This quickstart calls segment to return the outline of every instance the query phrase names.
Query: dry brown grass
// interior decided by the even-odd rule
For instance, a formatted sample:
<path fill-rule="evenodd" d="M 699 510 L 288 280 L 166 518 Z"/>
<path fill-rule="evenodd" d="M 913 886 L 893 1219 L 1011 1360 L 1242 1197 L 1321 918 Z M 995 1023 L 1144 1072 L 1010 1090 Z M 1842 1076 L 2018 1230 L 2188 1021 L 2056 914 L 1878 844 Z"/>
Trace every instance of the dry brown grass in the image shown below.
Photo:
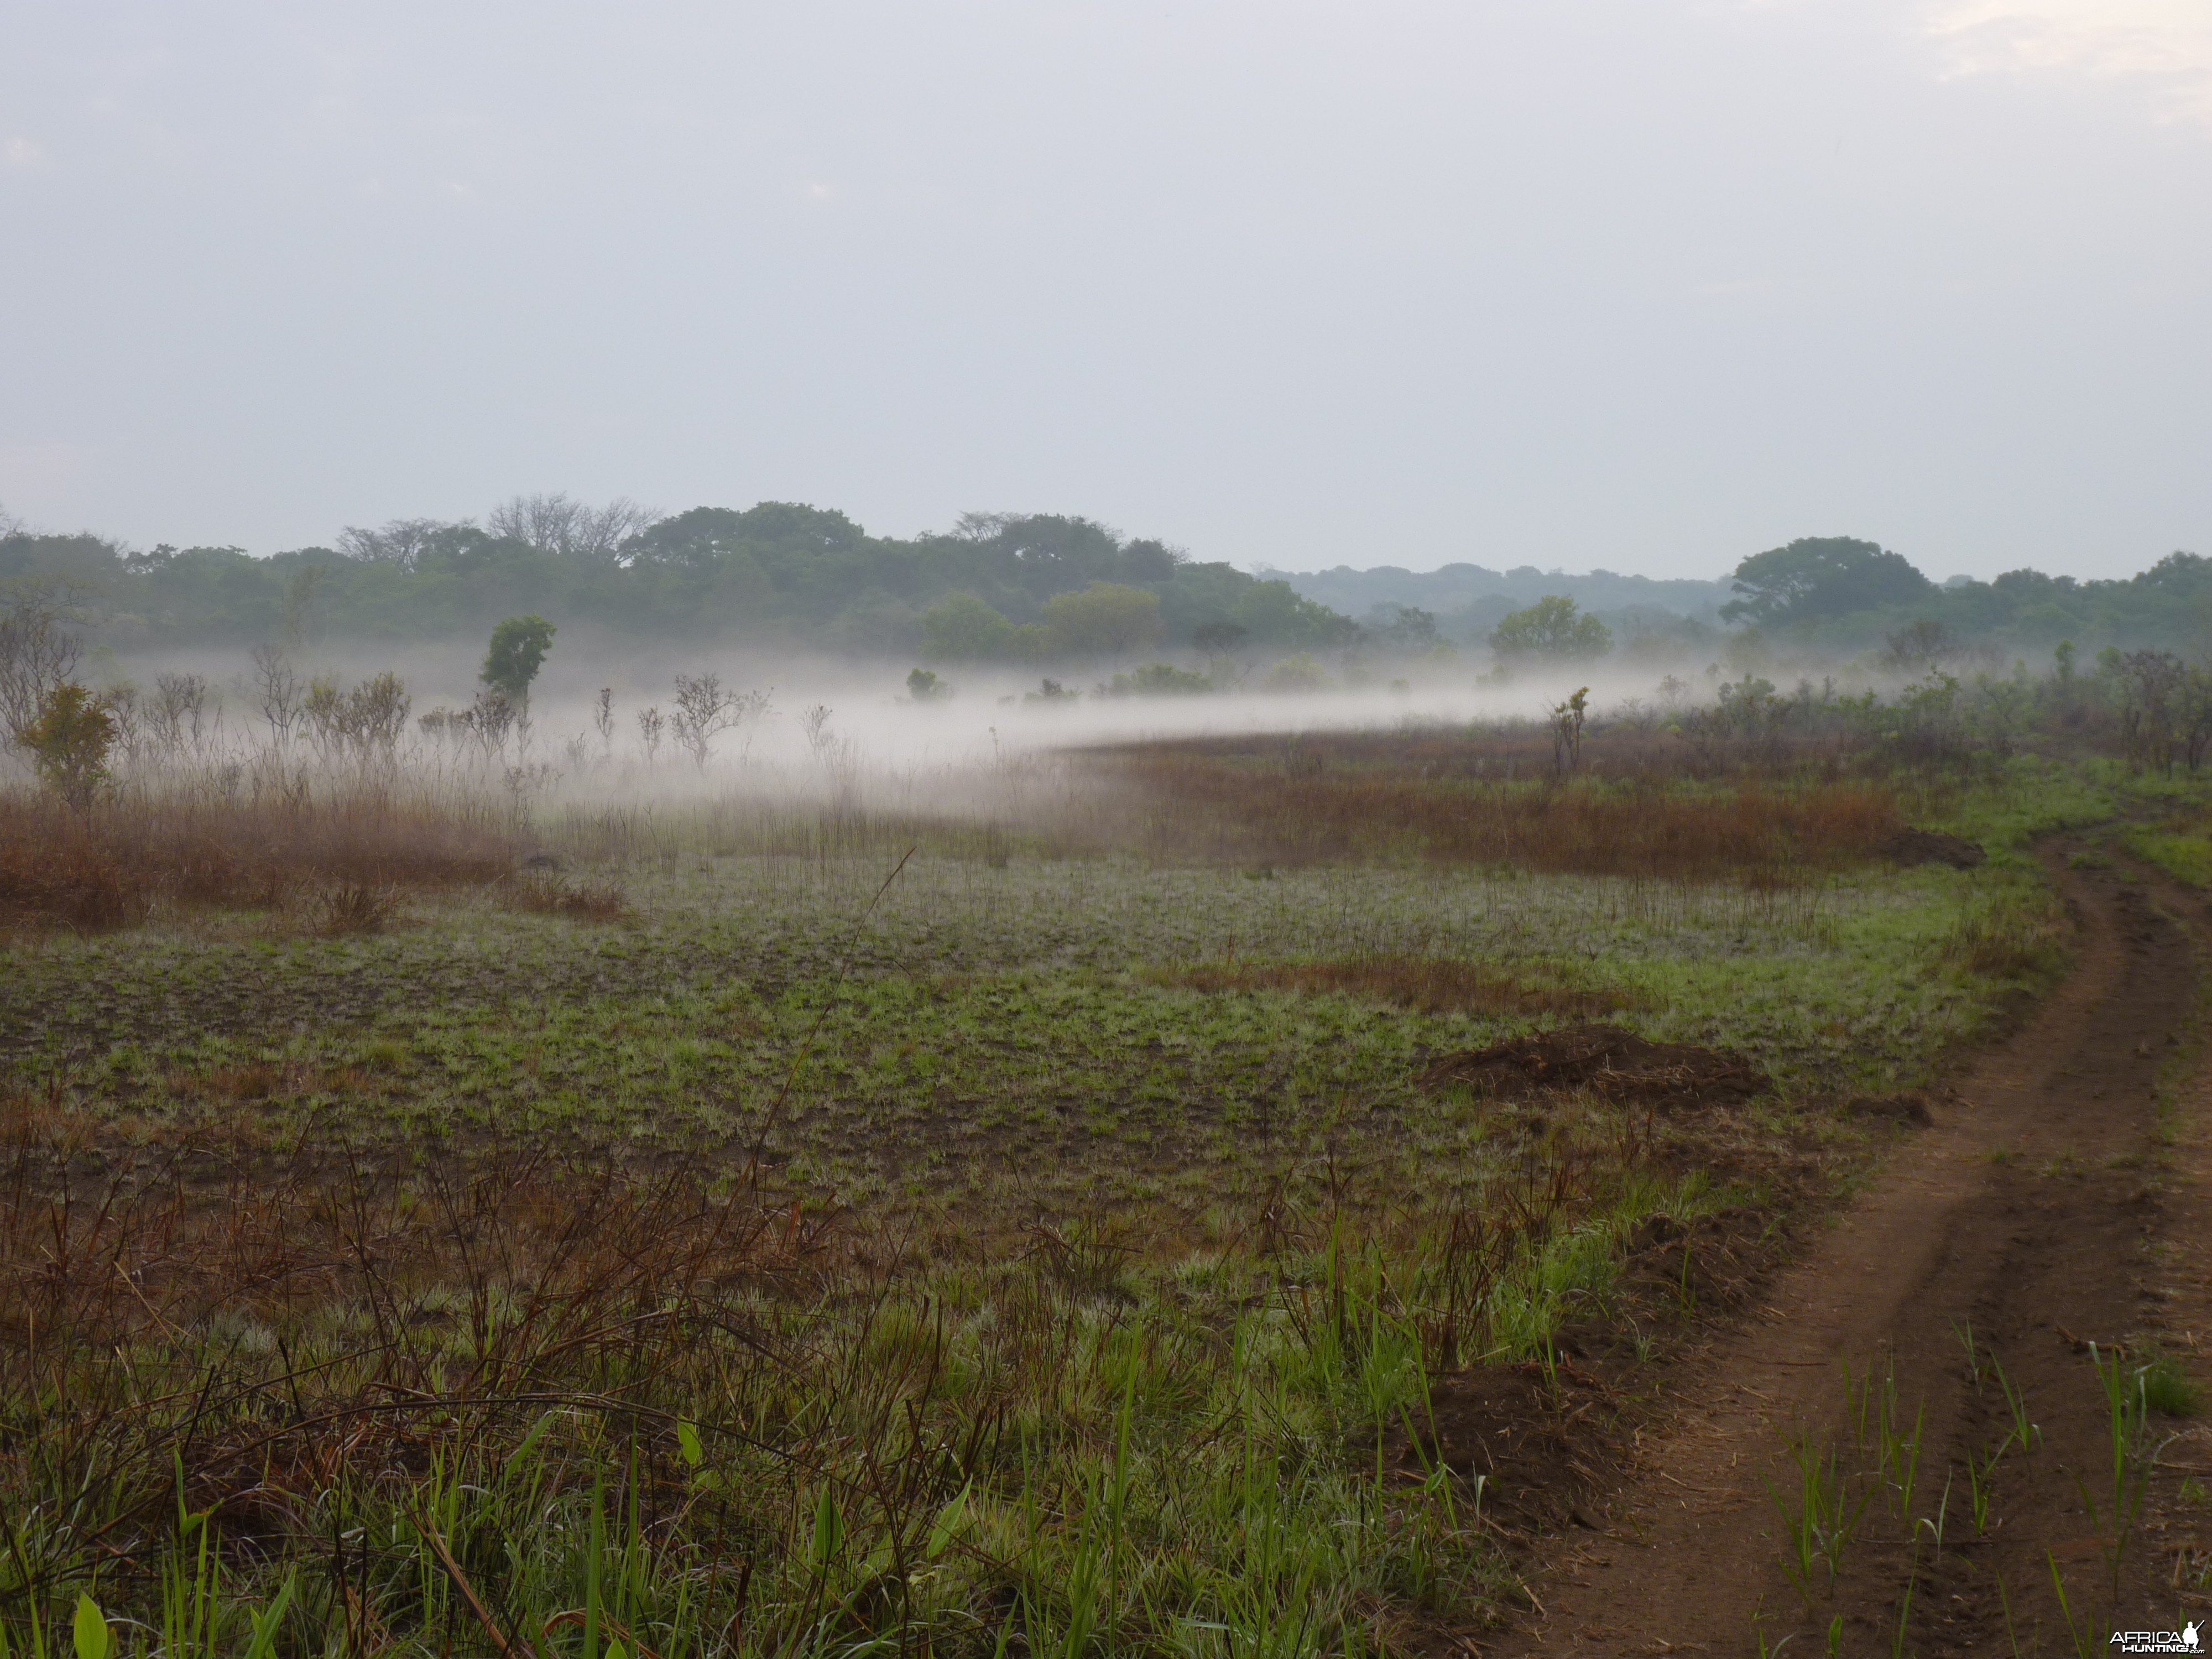
<path fill-rule="evenodd" d="M 0 1396 L 14 1408 L 39 1395 L 40 1378 L 70 1371 L 66 1398 L 49 1394 L 42 1424 L 62 1455 L 100 1468 L 120 1515 L 107 1528 L 113 1540 L 150 1537 L 178 1480 L 233 1540 L 276 1537 L 334 1480 L 406 1475 L 422 1438 L 416 1419 L 445 1410 L 523 1423 L 555 1404 L 595 1411 L 638 1392 L 645 1342 L 659 1368 L 729 1357 L 715 1334 L 735 1291 L 802 1278 L 823 1248 L 821 1227 L 791 1212 L 715 1196 L 687 1170 L 659 1176 L 518 1155 L 405 1168 L 331 1158 L 283 1165 L 206 1150 L 97 1149 L 65 1133 L 50 1102 L 0 1098 Z M 302 1372 L 252 1333 L 291 1328 L 336 1307 L 356 1310 L 362 1326 L 344 1356 Z M 280 1085 L 266 1067 L 229 1079 L 245 1099 Z M 0 1491 L 25 1460 L 0 1454 Z"/>
<path fill-rule="evenodd" d="M 1528 776 L 1527 768 L 1488 764 L 1480 746 L 1462 739 L 1454 764 L 1412 765 L 1385 739 L 1373 757 L 1346 738 L 1318 749 L 1309 740 L 1158 745 L 1101 752 L 1081 763 L 1103 789 L 1095 813 L 1097 832 L 1162 857 L 1291 866 L 1397 856 L 1452 864 L 1509 866 L 1536 872 L 1688 880 L 1781 881 L 1875 856 L 1902 823 L 1893 792 L 1879 783 L 1818 780 L 1703 782 L 1648 773 L 1623 778 Z"/>
<path fill-rule="evenodd" d="M 1433 1013 L 1463 1012 L 1587 1018 L 1638 1006 L 1637 999 L 1626 991 L 1591 991 L 1528 982 L 1479 963 L 1443 958 L 1382 957 L 1361 960 L 1255 965 L 1228 963 L 1163 971 L 1161 981 L 1212 994 L 1271 990 L 1334 993 Z"/>
<path fill-rule="evenodd" d="M 398 896 L 393 889 L 360 883 L 347 883 L 325 894 L 321 905 L 320 931 L 331 937 L 380 933 L 389 925 L 397 910 Z"/>
<path fill-rule="evenodd" d="M 505 901 L 511 908 L 530 913 L 565 916 L 574 920 L 609 922 L 623 920 L 629 911 L 623 890 L 611 884 L 574 884 L 548 873 L 530 872 L 517 878 L 506 888 Z"/>
<path fill-rule="evenodd" d="M 514 836 L 489 813 L 367 793 L 327 800 L 230 803 L 124 797 L 78 814 L 50 798 L 0 793 L 0 927 L 99 929 L 141 921 L 155 903 L 269 908 L 309 893 L 324 895 L 325 921 L 340 931 L 358 931 L 364 917 L 380 926 L 391 893 L 402 889 L 459 885 L 494 881 L 514 867 Z"/>

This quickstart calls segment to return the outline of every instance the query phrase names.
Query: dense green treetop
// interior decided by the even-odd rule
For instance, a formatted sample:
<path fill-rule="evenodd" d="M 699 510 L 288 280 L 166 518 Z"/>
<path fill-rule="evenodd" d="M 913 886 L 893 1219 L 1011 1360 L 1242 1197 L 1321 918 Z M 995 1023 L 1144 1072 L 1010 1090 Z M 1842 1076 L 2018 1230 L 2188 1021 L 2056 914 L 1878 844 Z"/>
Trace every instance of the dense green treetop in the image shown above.
<path fill-rule="evenodd" d="M 480 674 L 481 682 L 516 706 L 524 705 L 556 631 L 555 625 L 541 616 L 528 614 L 503 618 L 492 630 L 487 655 Z"/>
<path fill-rule="evenodd" d="M 1492 647 L 1502 659 L 1533 658 L 1562 661 L 1589 660 L 1602 655 L 1613 647 L 1612 630 L 1596 616 L 1578 612 L 1575 600 L 1565 595 L 1542 596 L 1535 605 L 1503 618 L 1491 637 Z"/>
<path fill-rule="evenodd" d="M 1732 586 L 1742 597 L 1722 607 L 1720 616 L 1727 622 L 1747 621 L 1763 625 L 1798 623 L 1913 604 L 1935 592 L 1934 584 L 1902 556 L 1872 543 L 1848 538 L 1807 538 L 1747 558 L 1737 567 Z"/>
<path fill-rule="evenodd" d="M 769 501 L 744 511 L 704 507 L 647 524 L 614 544 L 540 512 L 555 527 L 531 541 L 532 514 L 502 510 L 489 527 L 417 520 L 344 532 L 338 549 L 314 547 L 257 558 L 230 546 L 127 552 L 94 536 L 0 538 L 0 578 L 59 582 L 112 639 L 229 643 L 334 635 L 423 641 L 481 634 L 501 617 L 526 611 L 565 626 L 640 635 L 791 641 L 832 650 L 907 655 L 924 648 L 927 613 L 957 599 L 972 623 L 985 611 L 1021 638 L 1022 648 L 950 654 L 1029 656 L 1051 622 L 1047 607 L 1101 586 L 1148 595 L 1143 619 L 1117 627 L 1097 623 L 1118 600 L 1091 598 L 1063 616 L 1060 635 L 1111 655 L 1127 638 L 1182 647 L 1206 624 L 1236 624 L 1258 646 L 1307 647 L 1348 639 L 1353 624 L 1279 581 L 1262 581 L 1223 563 L 1195 563 L 1158 539 L 1125 539 L 1088 519 L 1055 515 L 968 515 L 951 532 L 904 539 L 872 537 L 841 512 Z"/>
<path fill-rule="evenodd" d="M 594 509 L 556 495 L 518 499 L 477 523 L 410 520 L 341 533 L 337 544 L 258 557 L 230 546 L 129 551 L 94 535 L 0 534 L 0 598 L 27 585 L 60 592 L 112 643 L 241 644 L 348 636 L 408 641 L 481 637 L 501 617 L 532 612 L 562 628 L 630 637 L 787 642 L 836 652 L 971 662 L 1146 649 L 1220 651 L 1224 639 L 1256 653 L 1324 651 L 1362 641 L 1412 651 L 1424 640 L 1486 641 L 1505 617 L 1548 593 L 1571 599 L 1610 627 L 1625 652 L 1663 639 L 1686 651 L 1718 648 L 1709 625 L 1720 585 L 1455 566 L 1424 574 L 1392 568 L 1255 577 L 1223 563 L 1197 562 L 1157 539 L 1126 539 L 1087 518 L 1060 515 L 968 514 L 948 532 L 905 539 L 872 536 L 842 512 L 769 501 L 744 510 L 703 507 L 658 520 L 624 501 Z M 1921 622 L 1942 623 L 1947 637 L 2012 650 L 2047 650 L 2063 637 L 2084 647 L 2212 648 L 2212 561 L 2178 552 L 2136 575 L 2083 581 L 2026 570 L 1938 587 L 1902 555 L 1853 538 L 1805 538 L 1742 560 L 1721 617 L 1784 641 L 1857 650 Z M 1067 605 L 1096 586 L 1149 595 L 1157 610 L 1116 597 Z M 1127 626 L 1097 628 L 1081 619 L 1119 607 Z M 1360 624 L 1334 607 L 1365 600 Z"/>

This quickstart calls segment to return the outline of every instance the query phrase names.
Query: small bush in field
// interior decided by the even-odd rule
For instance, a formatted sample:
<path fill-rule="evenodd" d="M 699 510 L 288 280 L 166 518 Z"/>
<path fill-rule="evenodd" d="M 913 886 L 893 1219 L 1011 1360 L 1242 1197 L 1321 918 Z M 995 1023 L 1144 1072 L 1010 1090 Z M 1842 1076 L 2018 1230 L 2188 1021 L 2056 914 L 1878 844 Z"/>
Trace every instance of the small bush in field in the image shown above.
<path fill-rule="evenodd" d="M 2168 1417 L 2188 1417 L 2198 1415 L 2203 1408 L 2203 1393 L 2172 1358 L 2161 1356 L 2145 1366 L 2140 1373 L 2142 1403 Z"/>
<path fill-rule="evenodd" d="M 579 921 L 617 921 L 629 913 L 623 891 L 611 884 L 571 884 L 549 873 L 532 873 L 519 878 L 508 890 L 507 901 L 512 908 L 532 913 L 564 915 Z"/>
<path fill-rule="evenodd" d="M 28 750 L 41 781 L 74 808 L 85 811 L 110 781 L 107 762 L 117 735 L 115 720 L 100 698 L 73 681 L 55 685 L 40 699 L 37 716 L 16 731 L 16 739 Z"/>
<path fill-rule="evenodd" d="M 2052 918 L 2015 908 L 1972 915 L 1961 920 L 1943 945 L 1942 953 L 1946 959 L 1975 975 L 1999 980 L 2037 981 L 2055 973 L 2063 963 L 2064 950 Z"/>
<path fill-rule="evenodd" d="M 1262 689 L 1270 692 L 1288 693 L 1317 692 L 1332 689 L 1333 681 L 1321 665 L 1310 653 L 1302 653 L 1276 663 L 1262 681 Z"/>
<path fill-rule="evenodd" d="M 358 883 L 344 884 L 331 892 L 324 901 L 320 931 L 333 936 L 357 935 L 380 933 L 389 923 L 397 909 L 397 895 L 390 890 Z"/>

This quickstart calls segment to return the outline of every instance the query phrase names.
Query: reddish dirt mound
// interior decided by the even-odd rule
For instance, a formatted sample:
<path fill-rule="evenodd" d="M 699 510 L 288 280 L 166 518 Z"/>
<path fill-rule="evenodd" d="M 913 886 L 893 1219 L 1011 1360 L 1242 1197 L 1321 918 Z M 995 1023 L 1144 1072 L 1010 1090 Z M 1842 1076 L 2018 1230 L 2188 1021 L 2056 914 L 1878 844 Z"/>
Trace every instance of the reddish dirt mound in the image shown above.
<path fill-rule="evenodd" d="M 1958 869 L 1972 869 L 1985 863 L 1986 855 L 1981 845 L 1947 833 L 1906 828 L 1888 837 L 1876 848 L 1877 854 L 1905 866 L 1936 862 Z"/>
<path fill-rule="evenodd" d="M 1515 1530 L 1554 1529 L 1582 1521 L 1583 1494 L 1605 1483 L 1601 1471 L 1615 1455 L 1609 1387 L 1597 1376 L 1562 1358 L 1548 1372 L 1536 1363 L 1476 1367 L 1434 1380 L 1425 1412 L 1417 1407 L 1384 1433 L 1384 1456 L 1413 1479 L 1441 1463 L 1471 1486 L 1480 1480 L 1483 1515 Z"/>
<path fill-rule="evenodd" d="M 1178 969 L 1161 974 L 1163 981 L 1210 994 L 1270 990 L 1333 993 L 1366 997 L 1429 1012 L 1468 1011 L 1587 1018 L 1636 1005 L 1633 994 L 1612 990 L 1589 991 L 1526 982 L 1480 964 L 1443 958 L 1378 957 L 1349 962 L 1316 962 L 1271 964 L 1224 963 Z"/>
<path fill-rule="evenodd" d="M 1888 1120 L 1920 1127 L 1930 1127 L 1934 1121 L 1928 1097 L 1921 1091 L 1908 1091 L 1880 1097 L 1858 1097 L 1847 1101 L 1845 1109 L 1852 1116 Z"/>
<path fill-rule="evenodd" d="M 1735 1104 L 1771 1089 L 1771 1079 L 1735 1054 L 1690 1045 L 1656 1043 L 1612 1024 L 1585 1024 L 1541 1032 L 1449 1056 L 1429 1068 L 1416 1080 L 1425 1089 L 1462 1084 L 1486 1097 L 1508 1100 L 1558 1090 L 1586 1089 L 1613 1099 L 1677 1106 Z"/>

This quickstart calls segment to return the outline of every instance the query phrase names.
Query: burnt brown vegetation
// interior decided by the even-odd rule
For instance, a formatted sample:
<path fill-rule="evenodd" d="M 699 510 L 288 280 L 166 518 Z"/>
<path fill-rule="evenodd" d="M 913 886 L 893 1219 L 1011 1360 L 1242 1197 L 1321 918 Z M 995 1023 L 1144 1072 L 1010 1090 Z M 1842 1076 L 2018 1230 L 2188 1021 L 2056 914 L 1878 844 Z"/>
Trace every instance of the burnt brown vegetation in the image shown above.
<path fill-rule="evenodd" d="M 1842 1037 L 1726 1020 L 1724 979 L 1682 971 L 1693 949 L 1796 967 L 1848 937 L 1825 916 L 1965 901 L 1972 861 L 1901 877 L 1912 780 L 1810 744 L 1771 763 L 1650 733 L 1616 750 L 1597 732 L 1566 767 L 1540 730 L 1174 744 L 1077 756 L 1025 808 L 921 823 L 731 804 L 563 815 L 360 798 L 161 804 L 118 791 L 78 813 L 13 800 L 0 902 L 25 932 L 281 907 L 307 921 L 281 948 L 218 917 L 148 933 L 163 967 L 227 963 L 221 986 L 120 983 L 117 941 L 33 940 L 16 959 L 41 969 L 0 1138 L 0 1508 L 28 1517 L 0 1547 L 0 1626 L 12 1641 L 83 1594 L 149 1633 L 125 1648 L 187 1659 L 164 1611 L 196 1539 L 212 1540 L 225 1652 L 270 1619 L 279 1654 L 647 1656 L 1099 1653 L 1261 1652 L 1445 1652 L 1495 1630 L 1544 1531 L 1565 1526 L 1636 1425 L 1655 1361 L 1747 1294 L 1784 1243 L 1787 1218 L 1908 1112 L 1802 1094 L 1805 1058 Z M 1996 899 L 1912 933 L 1899 974 L 2020 965 Z M 866 925 L 921 842 L 930 891 Z M 1607 1017 L 1760 1051 L 1656 1043 Z M 1265 884 L 1274 865 L 1369 868 Z M 822 890 L 788 902 L 761 867 Z M 1529 877 L 1625 877 L 1631 890 Z"/>
<path fill-rule="evenodd" d="M 1652 1042 L 1617 1026 L 1593 1023 L 1542 1031 L 1450 1055 L 1431 1066 L 1421 1077 L 1423 1085 L 1432 1089 L 1459 1085 L 1485 1098 L 1514 1099 L 1565 1090 L 1586 1090 L 1608 1099 L 1676 1107 L 1738 1103 L 1772 1090 L 1772 1080 L 1741 1056 L 1696 1045 Z"/>
<path fill-rule="evenodd" d="M 1267 991 L 1332 993 L 1394 1005 L 1428 1013 L 1456 1012 L 1581 1018 L 1638 1006 L 1642 999 L 1628 990 L 1592 990 L 1534 982 L 1483 963 L 1441 957 L 1376 957 L 1348 961 L 1262 964 L 1219 963 L 1162 971 L 1161 981 L 1210 994 Z"/>
<path fill-rule="evenodd" d="M 1700 777 L 1687 767 L 1666 764 L 1663 746 L 1650 764 L 1607 770 L 1601 757 L 1569 776 L 1513 734 L 1412 738 L 1303 735 L 1294 738 L 1209 740 L 1098 751 L 1086 768 L 1106 789 L 1100 816 L 1112 832 L 1161 857 L 1294 866 L 1393 855 L 1449 865 L 1508 866 L 1534 872 L 1699 881 L 1790 879 L 1874 857 L 1905 828 L 1892 783 L 1806 774 Z"/>
<path fill-rule="evenodd" d="M 528 871 L 511 880 L 505 890 L 505 900 L 511 908 L 530 913 L 562 916 L 575 920 L 605 922 L 620 921 L 629 914 L 629 906 L 621 887 L 611 882 L 574 882 L 547 872 Z"/>
<path fill-rule="evenodd" d="M 559 1654 L 589 1620 L 650 1652 L 822 1651 L 908 1624 L 947 1650 L 988 1651 L 1002 1634 L 1054 1629 L 1087 1558 L 1060 1537 L 1023 1539 L 1024 1510 L 1104 1519 L 1098 1460 L 1135 1476 L 1115 1555 L 1139 1581 L 1211 1607 L 1237 1594 L 1253 1529 L 1274 1524 L 1278 1478 L 1323 1505 L 1343 1480 L 1311 1437 L 1352 1444 L 1354 1485 L 1391 1518 L 1379 1571 L 1346 1561 L 1357 1593 L 1317 1599 L 1341 1638 L 1416 1648 L 1464 1622 L 1609 1443 L 1626 1353 L 1607 1334 L 1560 1332 L 1538 1362 L 1487 1367 L 1525 1335 L 1502 1318 L 1547 1256 L 1634 1204 L 1639 1171 L 1674 1158 L 1636 1118 L 1589 1117 L 1590 1134 L 1446 1215 L 1393 1218 L 1383 1194 L 1285 1180 L 1255 1206 L 1235 1249 L 1249 1266 L 1216 1297 L 1135 1289 L 1157 1267 L 1127 1218 L 1073 1218 L 985 1248 L 952 1218 L 889 1229 L 742 1178 L 504 1152 L 406 1160 L 298 1158 L 204 1132 L 175 1149 L 117 1147 L 56 1097 L 9 1102 L 0 1174 L 0 1488 L 20 1516 L 0 1583 L 13 1603 L 90 1582 L 106 1607 L 156 1606 L 196 1527 L 216 1541 L 217 1577 L 266 1593 L 291 1573 L 294 1639 L 322 1649 Z M 1437 1376 L 1434 1406 L 1363 1393 L 1361 1370 L 1413 1364 Z M 1509 1479 L 1480 1527 L 1431 1475 L 1440 1457 L 1455 1476 Z M 1261 1373 L 1248 1304 L 1256 1294 L 1283 1314 Z M 1514 1437 L 1492 1447 L 1471 1441 L 1480 1401 L 1509 1413 Z M 1267 1446 L 1263 1486 L 1235 1498 L 1243 1443 Z M 1668 1307 L 1689 1281 L 1676 1273 L 1646 1299 Z M 229 1079 L 242 1097 L 280 1085 L 265 1076 Z M 1133 1605 L 1127 1641 L 1158 1639 Z"/>
<path fill-rule="evenodd" d="M 462 805 L 414 801 L 370 790 L 331 797 L 249 801 L 133 795 L 76 811 L 50 797 L 0 792 L 0 927 L 100 929 L 143 921 L 153 907 L 270 908 L 307 896 L 330 896 L 339 931 L 356 931 L 381 890 L 448 887 L 493 881 L 514 867 L 517 842 L 510 829 L 490 811 Z"/>

